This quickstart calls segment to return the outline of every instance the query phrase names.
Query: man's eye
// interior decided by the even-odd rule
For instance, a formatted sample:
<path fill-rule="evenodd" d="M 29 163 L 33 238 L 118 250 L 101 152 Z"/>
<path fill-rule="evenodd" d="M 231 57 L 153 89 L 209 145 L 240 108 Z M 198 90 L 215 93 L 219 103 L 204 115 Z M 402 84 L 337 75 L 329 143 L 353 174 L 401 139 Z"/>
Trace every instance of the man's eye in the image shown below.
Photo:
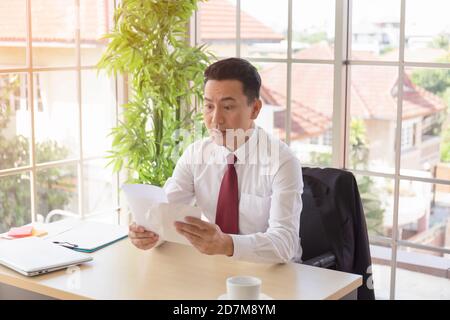
<path fill-rule="evenodd" d="M 231 110 L 232 108 L 232 106 L 224 106 L 224 109 L 227 110 Z"/>
<path fill-rule="evenodd" d="M 209 110 L 213 109 L 213 106 L 211 105 L 205 105 L 205 109 Z"/>

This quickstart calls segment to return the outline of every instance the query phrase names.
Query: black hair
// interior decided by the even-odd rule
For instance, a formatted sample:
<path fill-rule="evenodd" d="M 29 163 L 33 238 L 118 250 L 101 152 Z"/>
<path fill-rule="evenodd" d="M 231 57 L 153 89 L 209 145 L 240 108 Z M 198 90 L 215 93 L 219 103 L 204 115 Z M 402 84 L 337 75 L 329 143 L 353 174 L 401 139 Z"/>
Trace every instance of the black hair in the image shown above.
<path fill-rule="evenodd" d="M 208 66 L 204 73 L 205 83 L 209 80 L 237 80 L 241 82 L 243 87 L 243 91 L 247 98 L 249 104 L 260 97 L 261 78 L 256 68 L 248 61 L 240 58 L 228 58 L 226 59 L 220 60 Z"/>

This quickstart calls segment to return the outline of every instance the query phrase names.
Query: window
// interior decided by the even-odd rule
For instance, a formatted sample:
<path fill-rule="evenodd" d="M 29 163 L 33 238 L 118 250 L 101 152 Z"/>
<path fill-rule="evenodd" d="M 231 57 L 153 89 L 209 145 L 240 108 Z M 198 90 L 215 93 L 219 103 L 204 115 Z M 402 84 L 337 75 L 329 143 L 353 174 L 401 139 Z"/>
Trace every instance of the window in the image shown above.
<path fill-rule="evenodd" d="M 35 92 L 34 92 L 36 108 L 38 112 L 43 112 L 44 110 L 44 105 L 42 95 L 41 79 L 40 81 L 41 76 L 37 73 L 34 78 L 35 82 L 34 87 Z"/>
<path fill-rule="evenodd" d="M 44 219 L 51 209 L 64 209 L 86 216 L 105 210 L 111 216 L 117 200 L 117 179 L 105 165 L 104 156 L 110 145 L 107 135 L 111 127 L 115 125 L 118 108 L 115 98 L 117 94 L 114 80 L 101 75 L 97 76 L 95 65 L 107 43 L 101 38 L 111 27 L 114 0 L 69 0 L 55 1 L 31 0 L 4 0 L 0 12 L 0 227 L 0 234 L 13 226 Z M 80 31 L 77 36 L 77 25 Z M 28 24 L 31 30 L 27 31 Z"/>
<path fill-rule="evenodd" d="M 327 130 L 326 132 L 319 136 L 309 138 L 309 143 L 311 144 L 320 145 L 331 146 L 332 144 L 332 132 L 331 130 Z"/>
<path fill-rule="evenodd" d="M 15 100 L 15 109 L 18 110 L 24 109 L 27 110 L 28 108 L 26 101 L 27 103 L 27 83 L 26 78 L 24 74 L 19 74 L 20 80 L 20 84 L 16 89 L 14 96 Z"/>
<path fill-rule="evenodd" d="M 409 123 L 405 123 L 402 125 L 401 142 L 401 149 L 404 150 L 411 148 L 414 146 L 415 134 L 415 124 L 410 122 Z"/>
<path fill-rule="evenodd" d="M 323 135 L 323 144 L 328 146 L 332 146 L 332 132 L 331 130 L 327 130 Z"/>
<path fill-rule="evenodd" d="M 331 165 L 331 148 L 322 148 L 332 144 L 332 135 L 326 133 L 332 127 L 333 107 L 334 46 L 335 8 L 335 0 L 310 1 L 298 0 L 269 1 L 263 2 L 256 0 L 235 1 L 225 0 L 211 0 L 200 4 L 198 31 L 199 43 L 206 43 L 219 58 L 238 56 L 248 59 L 258 68 L 262 78 L 261 98 L 264 103 L 257 124 L 282 140 L 291 143 L 293 149 L 304 163 Z M 326 139 L 321 141 L 319 147 L 314 137 L 326 135 Z"/>
<path fill-rule="evenodd" d="M 17 74 L 11 74 L 0 77 L 0 87 L 3 88 L 2 93 L 0 96 L 0 105 L 4 111 L 9 110 L 9 112 L 20 110 L 23 103 L 22 103 L 26 98 L 26 86 L 25 75 L 16 73 Z"/>
<path fill-rule="evenodd" d="M 369 231 L 376 293 L 378 298 L 450 298 L 448 272 L 441 267 L 448 264 L 450 249 L 448 238 L 450 215 L 450 121 L 447 110 L 450 105 L 450 41 L 448 25 L 449 0 L 293 0 L 271 1 L 247 0 L 210 0 L 200 3 L 195 40 L 208 44 L 219 58 L 234 56 L 244 57 L 256 65 L 263 79 L 261 94 L 264 105 L 258 124 L 289 144 L 304 165 L 331 166 L 352 171 L 358 182 Z M 49 210 L 57 208 L 71 210 L 83 215 L 105 210 L 111 212 L 118 202 L 117 187 L 119 178 L 105 169 L 104 156 L 110 144 L 106 135 L 117 120 L 118 109 L 116 80 L 96 75 L 95 66 L 106 44 L 100 37 L 110 29 L 115 0 L 2 0 L 7 10 L 0 11 L 9 18 L 0 20 L 0 233 L 13 226 L 44 218 Z"/>
<path fill-rule="evenodd" d="M 245 58 L 258 66 L 263 78 L 262 97 L 267 114 L 259 125 L 277 135 L 288 143 L 304 165 L 331 166 L 352 171 L 357 179 L 366 216 L 371 244 L 375 290 L 378 298 L 450 298 L 449 290 L 439 291 L 442 286 L 431 284 L 442 283 L 449 288 L 449 281 L 439 265 L 448 264 L 449 242 L 444 240 L 443 230 L 450 227 L 450 213 L 447 199 L 450 194 L 450 175 L 447 168 L 450 161 L 450 121 L 446 113 L 450 103 L 450 45 L 447 13 L 450 5 L 446 0 L 425 1 L 421 0 L 340 0 L 320 1 L 286 0 L 279 3 L 244 0 L 210 0 L 202 5 L 200 12 L 199 42 L 208 44 L 219 57 L 237 56 Z M 390 259 L 393 249 L 397 263 Z M 220 24 L 225 32 L 221 33 L 216 29 Z M 413 258 L 418 262 L 414 265 L 408 262 Z M 424 290 L 419 290 L 415 283 L 420 283 Z M 218 15 L 219 10 L 227 14 Z"/>
<path fill-rule="evenodd" d="M 311 137 L 309 140 L 310 143 L 313 144 L 317 144 L 321 143 L 319 141 L 319 137 L 315 136 L 317 137 Z"/>
<path fill-rule="evenodd" d="M 425 116 L 423 119 L 422 124 L 422 139 L 426 139 L 429 137 L 434 136 L 438 136 L 442 125 L 439 118 L 436 114 L 432 114 L 434 115 Z"/>

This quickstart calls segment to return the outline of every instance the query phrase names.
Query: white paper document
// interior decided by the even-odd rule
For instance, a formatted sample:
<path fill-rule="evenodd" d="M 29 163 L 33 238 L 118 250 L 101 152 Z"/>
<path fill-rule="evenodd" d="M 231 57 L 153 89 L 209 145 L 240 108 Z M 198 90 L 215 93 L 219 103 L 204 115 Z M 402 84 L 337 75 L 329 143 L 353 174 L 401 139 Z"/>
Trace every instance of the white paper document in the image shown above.
<path fill-rule="evenodd" d="M 126 184 L 121 187 L 125 194 L 134 218 L 136 224 L 142 226 L 146 229 L 157 233 L 162 240 L 191 245 L 188 240 L 177 232 L 174 226 L 174 221 L 183 221 L 186 216 L 201 218 L 201 209 L 197 207 L 180 204 L 168 203 L 166 195 L 163 189 L 157 186 L 141 184 Z"/>

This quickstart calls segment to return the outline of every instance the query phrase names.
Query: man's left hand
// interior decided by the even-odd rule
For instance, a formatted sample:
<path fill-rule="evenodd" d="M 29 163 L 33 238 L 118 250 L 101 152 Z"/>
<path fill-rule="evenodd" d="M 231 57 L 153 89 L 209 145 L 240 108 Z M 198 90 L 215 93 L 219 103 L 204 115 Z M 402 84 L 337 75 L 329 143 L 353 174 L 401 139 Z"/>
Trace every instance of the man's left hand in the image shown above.
<path fill-rule="evenodd" d="M 233 242 L 231 236 L 222 232 L 216 224 L 209 223 L 200 219 L 193 217 L 186 217 L 185 222 L 177 221 L 174 224 L 178 233 L 186 237 L 189 242 L 202 253 L 210 255 L 219 254 L 223 254 L 228 256 L 232 256 L 234 251 Z"/>

